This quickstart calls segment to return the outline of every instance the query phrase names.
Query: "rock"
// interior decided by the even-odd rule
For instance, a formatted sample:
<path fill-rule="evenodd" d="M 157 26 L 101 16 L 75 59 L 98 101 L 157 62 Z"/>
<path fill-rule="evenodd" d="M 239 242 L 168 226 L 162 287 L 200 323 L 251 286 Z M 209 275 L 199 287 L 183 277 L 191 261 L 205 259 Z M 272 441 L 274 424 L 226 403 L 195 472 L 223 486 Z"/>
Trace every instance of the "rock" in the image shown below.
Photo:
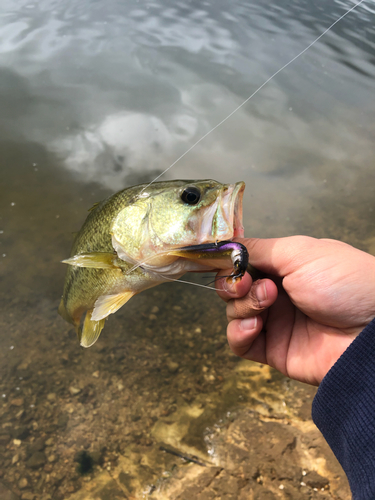
<path fill-rule="evenodd" d="M 39 451 L 34 453 L 33 453 L 31 457 L 26 461 L 26 465 L 30 468 L 35 469 L 37 469 L 43 466 L 46 462 L 46 458 L 44 453 Z"/>
<path fill-rule="evenodd" d="M 320 475 L 315 471 L 309 471 L 303 478 L 303 482 L 308 486 L 311 488 L 315 488 L 319 490 L 323 489 L 327 489 L 329 485 L 329 481 L 327 478 L 323 477 Z"/>
<path fill-rule="evenodd" d="M 154 314 L 150 314 L 149 317 L 150 320 L 156 320 L 157 318 L 158 317 Z"/>
<path fill-rule="evenodd" d="M 22 494 L 21 499 L 22 500 L 34 500 L 35 498 L 35 494 L 31 492 L 26 492 Z"/>
<path fill-rule="evenodd" d="M 14 446 L 18 447 L 21 446 L 21 442 L 22 444 L 21 440 L 17 439 L 14 439 L 13 442 Z"/>
<path fill-rule="evenodd" d="M 0 446 L 4 446 L 10 442 L 11 436 L 7 433 L 1 433 L 0 436 Z"/>
<path fill-rule="evenodd" d="M 175 362 L 171 361 L 168 361 L 167 363 L 167 367 L 170 373 L 176 373 L 179 368 L 179 364 Z"/>
<path fill-rule="evenodd" d="M 43 438 L 37 438 L 34 442 L 29 444 L 27 447 L 27 449 L 28 455 L 32 455 L 33 453 L 42 451 L 44 449 L 45 445 L 45 439 Z"/>
<path fill-rule="evenodd" d="M 54 393 L 49 393 L 47 396 L 47 400 L 51 402 L 55 402 L 57 398 L 56 394 Z"/>
<path fill-rule="evenodd" d="M 25 414 L 25 413 L 24 409 L 22 409 L 16 414 L 16 418 L 19 419 Z"/>
<path fill-rule="evenodd" d="M 151 308 L 151 313 L 155 314 L 159 312 L 159 307 L 157 306 L 153 306 L 152 310 Z"/>
<path fill-rule="evenodd" d="M 18 370 L 22 371 L 27 369 L 29 365 L 28 362 L 24 361 L 19 365 L 17 366 L 17 370 Z"/>
<path fill-rule="evenodd" d="M 70 394 L 73 396 L 74 396 L 80 393 L 81 391 L 81 389 L 77 387 L 73 386 L 70 386 L 69 389 Z"/>
<path fill-rule="evenodd" d="M 18 486 L 20 490 L 25 489 L 28 485 L 28 480 L 25 478 L 21 478 L 18 483 Z"/>
<path fill-rule="evenodd" d="M 100 374 L 100 372 L 98 371 L 96 371 L 92 373 L 92 376 L 95 378 L 99 378 Z"/>
<path fill-rule="evenodd" d="M 56 424 L 49 424 L 51 425 L 46 425 L 43 427 L 43 431 L 48 434 L 49 433 L 54 433 L 56 432 L 58 427 L 57 426 Z"/>
<path fill-rule="evenodd" d="M 12 465 L 16 464 L 19 460 L 19 454 L 15 454 L 12 458 Z"/>
<path fill-rule="evenodd" d="M 10 403 L 11 406 L 16 406 L 18 407 L 23 405 L 24 403 L 24 399 L 20 397 L 21 398 L 16 398 L 11 400 Z"/>
<path fill-rule="evenodd" d="M 24 426 L 20 426 L 15 428 L 11 431 L 13 439 L 15 439 L 22 440 L 28 437 L 30 432 L 28 428 Z"/>
<path fill-rule="evenodd" d="M 95 450 L 90 454 L 94 464 L 98 465 L 102 465 L 103 463 L 103 453 L 99 450 Z"/>
<path fill-rule="evenodd" d="M 12 492 L 12 491 L 7 488 L 6 488 L 4 484 L 0 482 L 0 496 L 1 500 L 19 500 L 19 497 Z"/>
<path fill-rule="evenodd" d="M 57 459 L 56 455 L 52 454 L 48 456 L 48 462 L 52 463 L 57 461 Z"/>
<path fill-rule="evenodd" d="M 60 414 L 57 421 L 57 427 L 61 429 L 64 429 L 67 425 L 69 421 L 69 416 L 66 414 Z"/>

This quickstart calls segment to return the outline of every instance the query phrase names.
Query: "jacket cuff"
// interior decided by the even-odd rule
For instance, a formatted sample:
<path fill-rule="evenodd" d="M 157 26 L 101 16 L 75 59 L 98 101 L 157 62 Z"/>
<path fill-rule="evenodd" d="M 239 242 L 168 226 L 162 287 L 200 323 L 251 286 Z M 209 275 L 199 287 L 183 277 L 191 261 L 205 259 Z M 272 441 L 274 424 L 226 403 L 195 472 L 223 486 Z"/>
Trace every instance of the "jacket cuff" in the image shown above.
<path fill-rule="evenodd" d="M 354 500 L 375 498 L 375 318 L 355 339 L 332 367 L 322 381 L 313 402 L 312 409 L 312 418 L 338 459 L 348 478 Z"/>

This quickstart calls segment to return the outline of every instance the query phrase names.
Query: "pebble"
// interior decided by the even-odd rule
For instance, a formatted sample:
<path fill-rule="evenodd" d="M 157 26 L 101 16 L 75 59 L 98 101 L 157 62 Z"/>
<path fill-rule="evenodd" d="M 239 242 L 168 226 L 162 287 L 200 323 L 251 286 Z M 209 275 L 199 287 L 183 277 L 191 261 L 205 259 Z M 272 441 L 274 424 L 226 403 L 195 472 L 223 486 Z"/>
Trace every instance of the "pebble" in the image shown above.
<path fill-rule="evenodd" d="M 304 476 L 304 481 L 307 485 L 315 490 L 315 487 L 317 490 L 323 488 L 328 487 L 329 483 L 328 479 L 320 475 L 315 471 L 310 471 Z"/>
<path fill-rule="evenodd" d="M 21 490 L 27 487 L 28 485 L 28 480 L 25 478 L 21 478 L 18 483 L 19 490 L 20 488 Z"/>
<path fill-rule="evenodd" d="M 18 447 L 21 446 L 21 442 L 22 443 L 20 439 L 14 439 L 13 442 L 14 445 Z"/>
<path fill-rule="evenodd" d="M 11 400 L 10 403 L 11 406 L 22 406 L 24 403 L 24 399 L 22 398 L 15 398 Z"/>
<path fill-rule="evenodd" d="M 19 460 L 19 454 L 15 454 L 12 458 L 12 463 L 13 465 L 17 463 Z"/>
<path fill-rule="evenodd" d="M 43 450 L 45 446 L 45 439 L 43 438 L 37 438 L 34 442 L 30 443 L 27 447 L 27 452 L 28 450 L 29 455 L 31 455 L 36 452 L 39 452 Z"/>
<path fill-rule="evenodd" d="M 11 432 L 12 433 L 12 437 L 15 439 L 23 440 L 23 439 L 27 438 L 30 432 L 29 429 L 25 426 L 20 426 L 13 428 Z"/>
<path fill-rule="evenodd" d="M 22 500 L 34 500 L 35 498 L 35 494 L 31 492 L 26 492 L 22 494 L 21 499 Z"/>
<path fill-rule="evenodd" d="M 57 459 L 56 455 L 55 455 L 51 454 L 53 455 L 48 456 L 48 462 L 52 463 L 57 461 Z"/>
<path fill-rule="evenodd" d="M 57 421 L 57 426 L 60 428 L 64 429 L 68 423 L 69 422 L 69 418 L 68 415 L 63 413 L 62 415 L 61 413 Z"/>
<path fill-rule="evenodd" d="M 157 306 L 153 306 L 152 310 L 151 308 L 151 313 L 155 314 L 159 312 L 159 307 Z"/>
<path fill-rule="evenodd" d="M 70 386 L 69 389 L 70 394 L 74 396 L 75 395 L 79 394 L 81 391 L 81 389 L 77 387 L 73 386 Z"/>
<path fill-rule="evenodd" d="M 47 400 L 52 402 L 56 401 L 57 397 L 55 393 L 49 393 L 47 396 Z"/>
<path fill-rule="evenodd" d="M 11 437 L 9 434 L 7 434 L 3 433 L 5 434 L 0 434 L 0 446 L 4 446 L 10 441 Z"/>
<path fill-rule="evenodd" d="M 100 372 L 98 371 L 96 371 L 92 373 L 92 376 L 95 378 L 99 378 L 100 374 Z"/>
<path fill-rule="evenodd" d="M 150 314 L 149 317 L 150 320 L 156 320 L 157 318 L 158 317 L 154 314 Z"/>
<path fill-rule="evenodd" d="M 173 361 L 169 361 L 167 364 L 167 367 L 170 373 L 176 373 L 179 368 L 179 364 Z"/>
<path fill-rule="evenodd" d="M 34 453 L 33 453 L 31 457 L 27 460 L 26 464 L 29 468 L 36 469 L 37 469 L 43 466 L 46 462 L 46 458 L 44 453 L 39 451 Z"/>

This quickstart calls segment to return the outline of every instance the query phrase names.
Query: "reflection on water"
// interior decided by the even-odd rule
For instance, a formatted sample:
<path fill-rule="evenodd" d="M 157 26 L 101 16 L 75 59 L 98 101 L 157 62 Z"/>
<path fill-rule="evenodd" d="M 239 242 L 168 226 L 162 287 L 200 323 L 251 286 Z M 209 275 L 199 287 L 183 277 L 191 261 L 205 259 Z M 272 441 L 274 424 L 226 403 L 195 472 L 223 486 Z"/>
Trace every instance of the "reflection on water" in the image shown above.
<path fill-rule="evenodd" d="M 314 391 L 256 366 L 239 364 L 225 345 L 225 311 L 215 293 L 172 283 L 140 294 L 109 320 L 104 334 L 92 349 L 80 350 L 73 331 L 56 315 L 65 271 L 59 262 L 68 256 L 74 232 L 78 230 L 93 203 L 130 184 L 152 179 L 242 102 L 273 73 L 303 49 L 352 4 L 346 1 L 288 2 L 235 2 L 115 1 L 70 2 L 4 0 L 0 12 L 0 173 L 1 177 L 0 244 L 1 356 L 0 497 L 12 491 L 21 499 L 87 499 L 94 490 L 98 498 L 148 497 L 153 498 L 183 498 L 189 482 L 214 485 L 202 498 L 215 498 L 226 484 L 236 499 L 250 494 L 244 483 L 258 495 L 267 490 L 282 499 L 278 479 L 287 477 L 292 499 L 316 494 L 301 486 L 301 468 L 318 471 L 339 499 L 348 497 L 341 471 L 310 424 L 309 407 Z M 165 178 L 214 178 L 223 182 L 246 181 L 244 213 L 245 234 L 266 237 L 299 233 L 339 238 L 366 249 L 374 249 L 374 114 L 375 38 L 373 2 L 360 6 L 170 170 Z M 279 468 L 273 481 L 262 448 L 250 439 L 263 443 L 267 434 L 281 440 L 290 454 L 280 467 L 293 464 L 294 473 Z M 160 449 L 160 445 L 212 463 L 207 471 Z M 242 466 L 243 483 L 235 473 L 248 454 L 253 445 L 258 469 Z M 76 470 L 84 450 L 94 467 L 85 476 Z M 255 437 L 245 434 L 242 422 L 248 421 Z M 240 434 L 249 447 L 235 441 Z"/>

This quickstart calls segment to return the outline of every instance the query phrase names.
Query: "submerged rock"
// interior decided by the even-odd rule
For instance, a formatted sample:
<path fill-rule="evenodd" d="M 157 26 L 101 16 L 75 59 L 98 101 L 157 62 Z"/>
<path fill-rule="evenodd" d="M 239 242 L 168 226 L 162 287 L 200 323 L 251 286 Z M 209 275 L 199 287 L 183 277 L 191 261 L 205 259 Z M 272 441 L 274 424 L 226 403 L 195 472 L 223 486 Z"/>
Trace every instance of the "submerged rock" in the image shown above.
<path fill-rule="evenodd" d="M 35 469 L 37 469 L 43 466 L 46 462 L 46 457 L 44 453 L 40 451 L 37 451 L 32 454 L 30 458 L 26 461 L 26 465 L 30 468 Z"/>

